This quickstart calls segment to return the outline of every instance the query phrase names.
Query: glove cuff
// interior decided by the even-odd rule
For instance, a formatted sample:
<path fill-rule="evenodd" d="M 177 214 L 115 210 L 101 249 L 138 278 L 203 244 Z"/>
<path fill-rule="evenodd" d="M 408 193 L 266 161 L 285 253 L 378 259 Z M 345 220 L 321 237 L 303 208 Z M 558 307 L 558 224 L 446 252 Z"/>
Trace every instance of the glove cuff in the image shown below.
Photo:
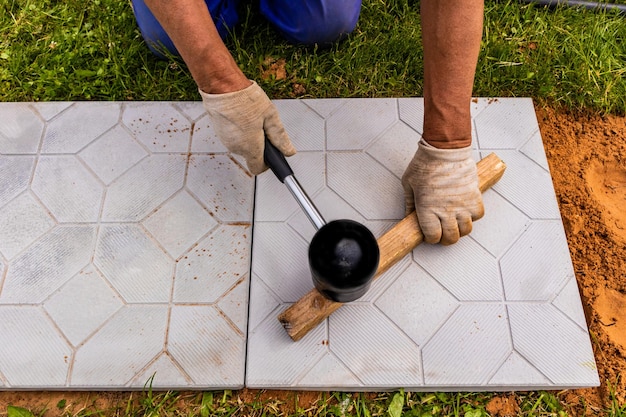
<path fill-rule="evenodd" d="M 437 160 L 449 162 L 462 162 L 472 157 L 472 149 L 471 145 L 467 147 L 452 149 L 439 149 L 429 144 L 422 138 L 419 143 L 418 146 L 419 151 L 432 160 Z"/>
<path fill-rule="evenodd" d="M 210 106 L 219 108 L 225 105 L 229 106 L 235 106 L 239 104 L 243 104 L 256 101 L 262 98 L 266 94 L 254 80 L 249 80 L 253 83 L 244 89 L 228 93 L 214 94 L 207 93 L 198 88 L 198 90 L 204 103 Z"/>

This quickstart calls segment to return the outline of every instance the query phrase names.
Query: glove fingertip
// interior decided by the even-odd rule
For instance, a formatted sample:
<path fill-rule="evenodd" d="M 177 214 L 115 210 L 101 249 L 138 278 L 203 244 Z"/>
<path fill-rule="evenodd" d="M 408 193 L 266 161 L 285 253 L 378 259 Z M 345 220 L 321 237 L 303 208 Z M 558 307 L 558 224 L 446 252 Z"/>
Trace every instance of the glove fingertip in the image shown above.
<path fill-rule="evenodd" d="M 247 160 L 247 165 L 248 169 L 252 174 L 253 175 L 258 175 L 262 173 L 266 170 L 268 169 L 268 167 L 262 159 L 261 160 L 257 159 L 251 159 Z"/>
<path fill-rule="evenodd" d="M 426 243 L 433 244 L 439 243 L 441 241 L 443 234 L 442 227 L 439 218 L 435 216 L 427 214 L 422 214 L 422 217 L 418 212 L 418 222 Z"/>
<path fill-rule="evenodd" d="M 280 149 L 283 154 L 288 157 L 295 155 L 297 152 L 296 148 L 293 145 L 289 139 L 288 137 L 285 144 L 284 142 L 280 148 Z"/>
<path fill-rule="evenodd" d="M 444 246 L 448 246 L 457 243 L 460 238 L 460 236 L 458 230 L 456 231 L 450 231 L 448 234 L 447 232 L 443 234 L 441 239 L 439 243 Z"/>
<path fill-rule="evenodd" d="M 485 213 L 484 206 L 481 199 L 476 209 L 472 212 L 472 216 L 471 217 L 473 221 L 481 219 L 484 215 Z"/>
<path fill-rule="evenodd" d="M 413 189 L 410 184 L 403 182 L 402 184 L 404 192 L 405 202 L 405 216 L 409 214 L 415 210 L 415 202 L 414 193 Z"/>
<path fill-rule="evenodd" d="M 431 234 L 427 234 L 423 233 L 424 237 L 424 242 L 428 243 L 429 244 L 436 244 L 440 242 L 442 240 L 441 239 L 440 235 Z"/>
<path fill-rule="evenodd" d="M 415 210 L 415 205 L 413 204 L 409 203 L 408 199 L 407 202 L 405 204 L 405 216 L 406 216 L 414 212 Z M 411 201 L 413 201 L 412 198 Z"/>
<path fill-rule="evenodd" d="M 269 129 L 266 127 L 265 133 L 267 137 L 274 146 L 282 153 L 287 157 L 292 156 L 297 152 L 288 135 L 284 128 L 276 129 Z"/>
<path fill-rule="evenodd" d="M 465 236 L 470 234 L 473 228 L 473 225 L 471 219 L 467 219 L 458 221 L 458 232 L 460 237 Z"/>

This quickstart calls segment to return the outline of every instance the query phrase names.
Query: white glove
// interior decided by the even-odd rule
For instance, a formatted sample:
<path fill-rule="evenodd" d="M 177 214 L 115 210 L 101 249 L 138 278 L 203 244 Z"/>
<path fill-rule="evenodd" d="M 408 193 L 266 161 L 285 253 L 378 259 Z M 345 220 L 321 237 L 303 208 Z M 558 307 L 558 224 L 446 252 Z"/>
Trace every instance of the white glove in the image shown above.
<path fill-rule="evenodd" d="M 405 195 L 406 213 L 408 214 L 415 209 L 420 227 L 426 243 L 439 243 L 447 245 L 457 242 L 461 236 L 469 234 L 472 229 L 472 221 L 482 218 L 484 211 L 481 192 L 478 187 L 478 179 L 476 165 L 471 156 L 471 147 L 456 149 L 437 149 L 421 139 L 416 153 L 403 175 L 402 179 Z"/>
<path fill-rule="evenodd" d="M 203 100 L 203 104 L 212 122 L 216 134 L 229 151 L 244 157 L 250 172 L 255 175 L 259 174 L 267 169 L 264 160 L 264 142 L 266 136 L 285 156 L 291 156 L 297 152 L 283 126 L 276 108 L 263 90 L 255 81 L 250 86 L 242 90 L 234 92 L 221 94 L 209 94 L 199 90 Z"/>

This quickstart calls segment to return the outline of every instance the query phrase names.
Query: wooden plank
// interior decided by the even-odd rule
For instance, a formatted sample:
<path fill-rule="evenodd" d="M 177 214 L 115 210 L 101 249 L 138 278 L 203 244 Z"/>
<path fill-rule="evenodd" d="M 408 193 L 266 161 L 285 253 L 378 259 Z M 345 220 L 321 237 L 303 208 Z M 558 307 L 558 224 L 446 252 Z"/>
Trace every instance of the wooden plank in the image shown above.
<path fill-rule="evenodd" d="M 325 298 L 315 287 L 277 317 L 293 341 L 299 340 L 344 304 Z M 394 226 L 377 240 L 380 251 L 380 261 L 375 277 L 376 278 L 413 250 L 418 245 L 423 242 L 423 235 L 419 227 L 416 215 L 412 212 Z M 498 182 L 504 173 L 506 165 L 496 154 L 492 153 L 477 163 L 480 191 L 484 192 Z"/>

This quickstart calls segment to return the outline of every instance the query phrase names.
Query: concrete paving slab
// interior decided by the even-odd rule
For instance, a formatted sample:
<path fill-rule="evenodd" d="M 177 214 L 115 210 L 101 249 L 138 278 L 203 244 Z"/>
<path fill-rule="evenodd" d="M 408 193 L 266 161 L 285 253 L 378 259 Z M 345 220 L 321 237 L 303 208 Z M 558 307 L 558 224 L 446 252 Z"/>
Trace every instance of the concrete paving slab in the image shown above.
<path fill-rule="evenodd" d="M 486 214 L 470 235 L 451 247 L 421 245 L 378 279 L 363 298 L 343 307 L 299 342 L 293 342 L 275 317 L 312 288 L 306 252 L 315 230 L 283 184 L 267 171 L 255 180 L 245 172 L 242 158 L 230 155 L 217 139 L 200 102 L 0 103 L 0 272 L 0 341 L 0 389 L 141 389 L 149 381 L 155 389 L 222 389 L 243 387 L 302 389 L 377 390 L 381 389 L 456 390 L 558 389 L 599 384 L 579 295 L 532 103 L 529 99 L 477 99 L 472 103 L 475 159 L 495 151 L 509 167 L 503 179 L 484 195 Z M 274 101 L 299 152 L 289 160 L 299 180 L 327 220 L 350 218 L 365 224 L 379 237 L 403 216 L 401 176 L 421 136 L 424 100 L 416 98 L 395 99 L 334 99 Z"/>
<path fill-rule="evenodd" d="M 156 389 L 190 389 L 241 388 L 244 383 L 254 180 L 219 144 L 205 118 L 201 103 L 4 103 L 0 104 L 0 342 L 0 389 L 142 389 L 148 382 Z"/>
<path fill-rule="evenodd" d="M 472 104 L 475 156 L 477 160 L 494 151 L 509 166 L 502 180 L 483 195 L 487 215 L 476 223 L 472 235 L 449 247 L 422 245 L 378 279 L 364 297 L 342 307 L 298 342 L 291 341 L 276 317 L 313 287 L 306 257 L 307 246 L 315 232 L 287 190 L 270 172 L 257 176 L 246 386 L 260 388 L 367 390 L 406 388 L 415 391 L 468 390 L 553 389 L 599 385 L 599 381 L 569 253 L 534 110 L 531 99 L 476 99 Z M 327 221 L 346 217 L 366 224 L 377 237 L 403 217 L 403 197 L 400 178 L 422 135 L 423 100 L 419 98 L 363 99 L 277 101 L 281 110 L 290 112 L 287 128 L 300 152 L 288 161 Z M 299 143 L 310 108 L 325 120 L 325 135 L 309 135 Z"/>

